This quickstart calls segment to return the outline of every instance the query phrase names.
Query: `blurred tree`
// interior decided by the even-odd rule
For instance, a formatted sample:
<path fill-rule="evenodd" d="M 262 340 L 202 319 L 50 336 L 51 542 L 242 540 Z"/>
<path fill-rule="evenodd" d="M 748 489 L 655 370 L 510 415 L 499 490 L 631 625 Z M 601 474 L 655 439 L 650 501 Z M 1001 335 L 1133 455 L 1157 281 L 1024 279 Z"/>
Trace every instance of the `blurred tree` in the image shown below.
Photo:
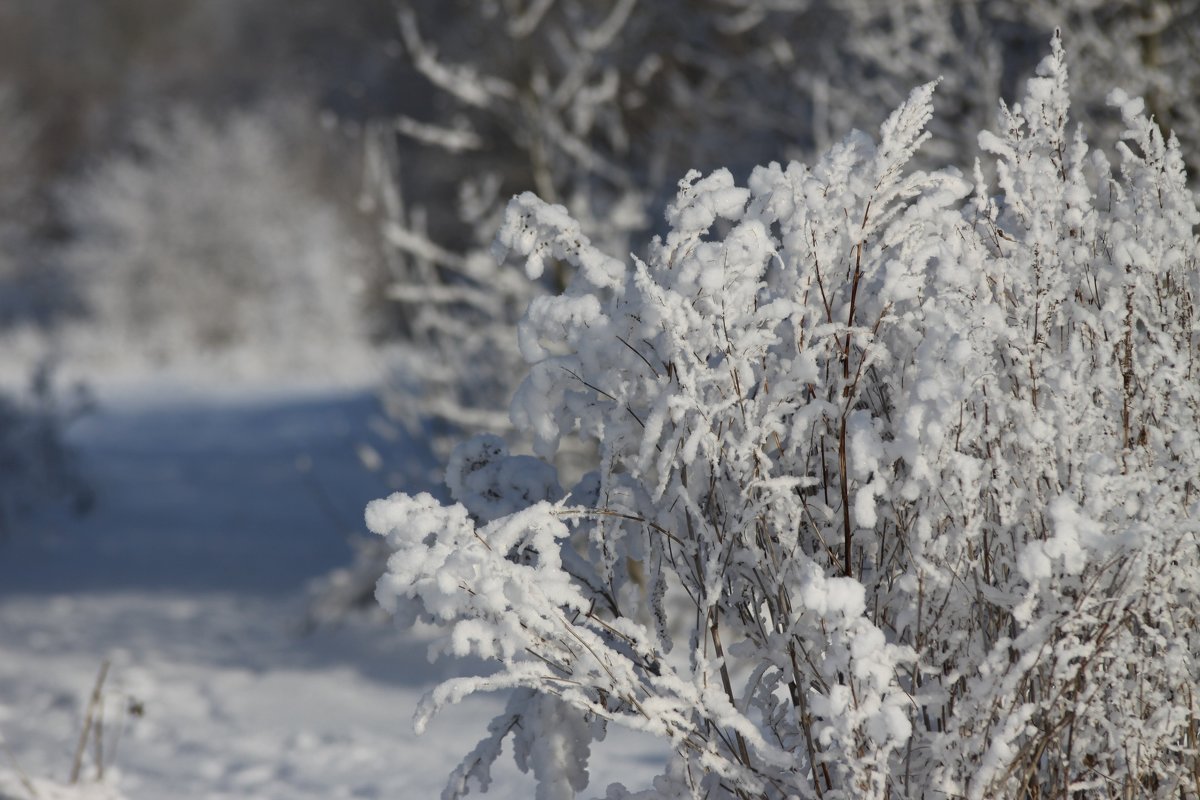
<path fill-rule="evenodd" d="M 261 113 L 242 112 L 215 124 L 191 110 L 178 110 L 163 120 L 140 126 L 133 151 L 113 156 L 63 195 L 74 239 L 62 250 L 64 259 L 103 326 L 115 335 L 116 343 L 162 360 L 193 351 L 252 350 L 263 358 L 312 365 L 322 358 L 337 359 L 340 350 L 358 341 L 361 325 L 355 301 L 355 266 L 361 257 L 337 208 L 321 196 L 305 174 L 313 159 L 304 149 L 319 146 L 310 139 L 314 115 L 303 106 L 273 107 Z"/>

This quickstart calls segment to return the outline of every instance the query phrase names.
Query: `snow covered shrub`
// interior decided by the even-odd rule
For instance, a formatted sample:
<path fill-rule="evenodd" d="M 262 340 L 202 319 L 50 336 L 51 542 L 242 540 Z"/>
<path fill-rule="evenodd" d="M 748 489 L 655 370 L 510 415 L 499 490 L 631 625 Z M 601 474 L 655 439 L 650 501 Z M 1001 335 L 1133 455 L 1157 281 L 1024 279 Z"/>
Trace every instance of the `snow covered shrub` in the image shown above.
<path fill-rule="evenodd" d="M 304 112 L 241 112 L 216 125 L 187 110 L 177 110 L 163 122 L 141 126 L 133 153 L 113 156 L 64 196 L 74 239 L 63 255 L 85 288 L 85 295 L 102 325 L 122 347 L 163 360 L 189 353 L 246 349 L 269 353 L 274 359 L 310 364 L 359 337 L 360 316 L 353 295 L 356 253 L 335 208 L 306 180 L 301 124 L 309 121 Z"/>
<path fill-rule="evenodd" d="M 1069 126 L 1065 60 L 1058 37 L 1020 104 L 1001 108 L 999 129 L 979 137 L 990 164 L 977 166 L 974 184 L 953 168 L 929 173 L 907 169 L 932 115 L 933 84 L 918 88 L 883 124 L 879 141 L 855 132 L 813 163 L 757 167 L 743 187 L 726 171 L 687 174 L 666 214 L 669 231 L 629 266 L 597 250 L 567 211 L 526 193 L 510 202 L 496 251 L 523 257 L 532 275 L 560 259 L 574 268 L 566 291 L 531 302 L 517 337 L 531 372 L 512 401 L 512 421 L 532 436 L 540 463 L 483 438 L 461 446 L 448 473 L 456 505 L 401 493 L 369 505 L 366 522 L 396 549 L 376 594 L 386 609 L 447 628 L 437 652 L 493 660 L 494 674 L 443 682 L 417 712 L 419 730 L 440 707 L 478 691 L 512 690 L 508 708 L 452 777 L 444 798 L 487 786 L 503 740 L 511 736 L 518 765 L 536 775 L 539 798 L 570 798 L 586 787 L 589 748 L 614 724 L 661 736 L 674 753 L 652 788 L 608 787 L 606 798 L 1195 797 L 1198 791 L 1200 503 L 1200 218 L 1179 150 L 1124 92 L 1111 97 L 1127 128 L 1116 168 Z M 547 462 L 567 434 L 596 443 L 596 470 L 564 494 Z"/>
<path fill-rule="evenodd" d="M 509 332 L 532 297 L 548 290 L 515 270 L 498 269 L 482 242 L 467 240 L 458 251 L 439 244 L 428 229 L 425 209 L 406 205 L 398 175 L 403 166 L 388 131 L 369 131 L 366 150 L 371 209 L 380 225 L 388 275 L 381 293 L 398 309 L 404 346 L 395 353 L 382 399 L 388 416 L 411 430 L 431 437 L 440 457 L 446 457 L 455 440 L 465 432 L 508 429 L 504 403 L 524 373 L 524 364 Z M 462 210 L 468 221 L 463 228 L 495 228 L 500 220 L 473 219 L 472 213 L 491 215 L 489 208 Z"/>
<path fill-rule="evenodd" d="M 1122 131 L 1119 115 L 1112 114 L 1105 99 L 1114 84 L 1146 99 L 1148 110 L 1164 131 L 1174 129 L 1186 145 L 1200 141 L 1200 62 L 1194 56 L 1200 24 L 1200 3 L 1195 0 L 989 0 L 898 0 L 886 4 L 867 0 L 816 0 L 832 17 L 831 27 L 841 34 L 826 37 L 809 64 L 797 65 L 795 82 L 814 98 L 816 136 L 819 141 L 853 125 L 874 124 L 880 103 L 889 108 L 901 101 L 911 85 L 943 77 L 939 87 L 939 115 L 931 124 L 936 139 L 922 163 L 944 163 L 945 159 L 970 159 L 978 153 L 974 132 L 990 124 L 997 101 L 1031 73 L 1041 54 L 1045 40 L 1058 28 L 1072 33 L 1063 43 L 1075 69 L 1072 89 L 1074 116 L 1096 134 L 1118 139 Z"/>
<path fill-rule="evenodd" d="M 512 433 L 504 406 L 526 371 L 510 331 L 534 296 L 561 289 L 568 277 L 561 264 L 532 280 L 497 266 L 487 251 L 511 193 L 531 186 L 548 202 L 563 204 L 599 248 L 623 253 L 655 223 L 650 210 L 661 206 L 655 192 L 692 165 L 718 165 L 729 160 L 733 136 L 747 168 L 762 154 L 777 152 L 785 136 L 807 129 L 803 109 L 788 85 L 789 63 L 770 46 L 788 40 L 799 47 L 813 35 L 802 22 L 806 2 L 770 0 L 660 0 L 656 3 L 518 0 L 405 0 L 398 4 L 401 39 L 410 64 L 437 99 L 430 109 L 409 108 L 385 126 L 373 160 L 392 150 L 393 167 L 386 170 L 380 205 L 385 211 L 385 237 L 393 253 L 391 295 L 400 305 L 419 356 L 401 365 L 390 405 L 412 421 L 437 420 L 453 437 L 483 431 Z M 405 198 L 422 197 L 427 209 L 404 202 Z M 431 205 L 428 199 L 450 190 L 450 196 Z"/>
<path fill-rule="evenodd" d="M 488 430 L 512 433 L 501 406 L 524 375 L 524 363 L 506 333 L 534 296 L 567 280 L 561 264 L 532 283 L 494 265 L 484 251 L 510 194 L 532 187 L 545 201 L 565 206 L 594 244 L 604 252 L 626 252 L 653 227 L 665 197 L 658 191 L 689 169 L 724 166 L 738 173 L 779 154 L 810 156 L 852 127 L 871 129 L 917 85 L 942 77 L 933 142 L 920 163 L 966 163 L 978 153 L 975 132 L 990 124 L 999 98 L 1031 73 L 1052 30 L 1071 30 L 1068 54 L 1079 68 L 1074 90 L 1077 116 L 1106 138 L 1118 138 L 1123 129 L 1105 101 L 1116 82 L 1146 99 L 1163 130 L 1173 125 L 1186 142 L 1200 134 L 1200 61 L 1193 57 L 1200 19 L 1198 0 L 1047 0 L 1043 2 L 950 0 L 661 0 L 651 3 L 570 0 L 404 0 L 398 3 L 401 41 L 417 82 L 434 91 L 429 107 L 414 103 L 381 127 L 389 145 L 399 145 L 397 166 L 385 179 L 396 187 L 395 199 L 421 197 L 427 208 L 395 202 L 386 215 L 385 237 L 392 252 L 392 294 L 420 352 L 437 351 L 441 358 L 417 357 L 399 364 L 389 406 L 412 424 L 438 420 L 449 437 Z"/>

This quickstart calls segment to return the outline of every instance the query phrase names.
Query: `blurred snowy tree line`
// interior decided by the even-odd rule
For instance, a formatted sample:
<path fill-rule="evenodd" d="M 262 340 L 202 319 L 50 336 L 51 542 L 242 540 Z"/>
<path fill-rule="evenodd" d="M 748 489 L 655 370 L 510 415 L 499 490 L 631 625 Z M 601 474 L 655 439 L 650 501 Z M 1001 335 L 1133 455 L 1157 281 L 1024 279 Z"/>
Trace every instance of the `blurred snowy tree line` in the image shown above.
<path fill-rule="evenodd" d="M 488 249 L 509 196 L 526 189 L 567 207 L 593 242 L 609 253 L 641 252 L 676 181 L 690 169 L 730 168 L 737 175 L 773 159 L 810 156 L 855 127 L 871 130 L 918 84 L 940 77 L 933 141 L 921 157 L 969 169 L 977 148 L 973 133 L 992 124 L 1000 97 L 1014 97 L 1055 28 L 1063 28 L 1078 118 L 1109 139 L 1123 124 L 1103 103 L 1112 85 L 1144 98 L 1159 124 L 1176 130 L 1189 154 L 1200 129 L 1200 63 L 1194 58 L 1200 3 L 1190 0 L 1046 0 L 1042 2 L 943 0 L 516 0 L 255 0 L 0 0 L 0 315 L 12 374 L 52 352 L 158 363 L 197 353 L 240 353 L 245 370 L 312 368 L 379 343 L 393 343 L 389 413 L 449 441 L 465 431 L 508 430 L 507 401 L 525 371 L 511 330 L 533 296 L 566 285 L 565 265 L 550 262 L 537 279 L 497 266 Z"/>
<path fill-rule="evenodd" d="M 358 180 L 353 167 L 358 147 L 336 122 L 386 110 L 390 101 L 365 96 L 396 77 L 383 75 L 391 11 L 387 3 L 361 3 L 337 11 L 323 3 L 152 2 L 121 0 L 98 2 L 7 0 L 0 4 L 0 83 L 3 87 L 2 213 L 5 233 L 3 324 L 61 329 L 73 320 L 91 320 L 119 351 L 139 342 L 160 359 L 189 347 L 218 348 L 271 331 L 275 336 L 303 333 L 302 317 L 327 330 L 352 324 L 334 318 L 371 243 L 356 207 Z"/>

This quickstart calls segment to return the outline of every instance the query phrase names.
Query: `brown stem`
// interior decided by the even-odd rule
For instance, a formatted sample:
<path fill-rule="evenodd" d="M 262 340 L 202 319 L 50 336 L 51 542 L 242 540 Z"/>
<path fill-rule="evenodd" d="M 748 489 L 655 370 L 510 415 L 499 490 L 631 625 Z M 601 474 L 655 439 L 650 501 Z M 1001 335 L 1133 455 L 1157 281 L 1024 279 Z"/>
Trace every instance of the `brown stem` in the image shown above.
<path fill-rule="evenodd" d="M 720 637 L 718 621 L 715 611 L 710 611 L 710 633 L 714 646 L 715 652 L 721 664 L 720 671 L 724 690 L 732 705 L 736 707 L 736 703 Z M 735 730 L 735 735 L 742 761 L 748 769 L 752 766 L 746 743 L 741 733 Z"/>
<path fill-rule="evenodd" d="M 870 211 L 870 201 L 864 210 L 859 240 L 855 247 L 855 260 L 847 322 L 845 343 L 842 355 L 843 389 L 843 398 L 845 403 L 839 424 L 839 470 L 843 523 L 844 545 L 843 568 L 846 577 L 852 577 L 852 531 L 849 506 L 846 430 L 847 420 L 854 394 L 851 390 L 850 378 L 851 372 L 850 366 L 853 331 L 855 321 L 858 292 L 862 277 L 862 255 L 864 244 L 861 233 L 865 232 L 865 228 Z"/>
<path fill-rule="evenodd" d="M 83 723 L 73 760 L 70 778 L 70 784 L 77 784 L 87 743 L 93 726 L 93 722 L 102 698 L 102 690 L 110 665 L 109 661 L 105 660 L 101 666 L 90 698 L 86 709 Z"/>
<path fill-rule="evenodd" d="M 843 518 L 844 546 L 844 575 L 852 578 L 852 531 L 849 507 L 849 495 L 847 481 L 847 453 L 846 430 L 846 415 L 843 414 L 840 421 L 839 430 L 839 461 L 840 487 Z"/>
<path fill-rule="evenodd" d="M 816 750 L 812 736 L 811 725 L 811 718 L 809 714 L 799 667 L 795 653 L 794 643 L 789 643 L 788 649 L 792 667 L 794 679 L 788 684 L 794 706 L 799 710 L 801 715 L 800 726 L 804 733 L 806 746 L 812 772 L 813 785 L 818 797 L 823 799 L 823 794 L 817 772 Z M 823 771 L 827 788 L 833 788 L 827 766 L 823 763 L 821 767 Z"/>

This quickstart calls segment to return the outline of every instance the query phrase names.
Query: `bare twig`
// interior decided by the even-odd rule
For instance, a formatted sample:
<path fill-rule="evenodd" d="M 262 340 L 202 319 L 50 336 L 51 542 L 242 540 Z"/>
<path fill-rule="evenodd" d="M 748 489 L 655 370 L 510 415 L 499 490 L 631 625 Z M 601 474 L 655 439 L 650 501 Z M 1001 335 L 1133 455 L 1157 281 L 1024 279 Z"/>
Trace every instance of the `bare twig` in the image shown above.
<path fill-rule="evenodd" d="M 78 743 L 75 751 L 70 778 L 70 784 L 78 783 L 85 750 L 94 725 L 97 731 L 97 748 L 99 749 L 100 730 L 98 720 L 102 712 L 101 706 L 103 685 L 110 667 L 110 661 L 106 659 L 102 663 L 86 709 L 83 723 Z"/>
<path fill-rule="evenodd" d="M 21 783 L 32 798 L 39 798 L 40 795 L 35 786 L 18 762 L 15 755 L 2 736 L 0 736 L 0 744 L 8 758 Z"/>

